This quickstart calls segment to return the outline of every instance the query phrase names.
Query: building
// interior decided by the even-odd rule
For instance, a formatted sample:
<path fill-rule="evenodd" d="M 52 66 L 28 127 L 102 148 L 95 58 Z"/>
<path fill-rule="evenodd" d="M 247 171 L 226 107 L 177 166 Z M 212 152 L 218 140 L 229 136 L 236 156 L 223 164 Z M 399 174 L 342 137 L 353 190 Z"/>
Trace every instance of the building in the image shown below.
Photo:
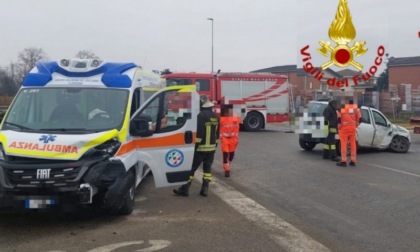
<path fill-rule="evenodd" d="M 349 69 L 345 69 L 336 72 L 349 80 L 349 86 L 348 91 L 353 92 L 353 96 L 357 103 L 361 105 L 371 105 L 379 109 L 380 100 L 379 102 L 379 94 L 377 86 L 377 76 L 372 76 L 367 82 L 363 80 L 362 75 L 362 71 L 356 71 Z M 354 81 L 356 75 L 357 81 L 357 86 Z"/>
<path fill-rule="evenodd" d="M 406 112 L 420 111 L 420 56 L 416 56 L 412 57 L 402 57 L 398 58 L 390 57 L 388 64 L 389 93 L 383 94 L 389 97 L 389 102 L 384 104 L 384 110 L 389 110 L 389 107 L 395 108 L 398 111 L 408 111 Z"/>
<path fill-rule="evenodd" d="M 316 68 L 317 71 L 322 71 L 322 78 L 317 78 L 307 72 L 302 68 L 297 68 L 297 65 L 286 65 L 282 66 L 278 66 L 256 70 L 251 72 L 258 73 L 273 73 L 286 75 L 291 85 L 291 91 L 296 107 L 305 106 L 311 100 L 316 100 L 322 98 L 328 98 L 332 96 L 336 97 L 339 101 L 344 103 L 351 99 L 359 101 L 360 103 L 377 105 L 379 101 L 378 93 L 374 96 L 371 91 L 376 91 L 376 78 L 371 78 L 368 83 L 364 82 L 361 77 L 361 72 L 345 69 L 337 72 L 329 68 L 322 70 L 320 68 Z M 328 80 L 343 80 L 347 79 L 348 86 L 341 87 L 329 85 Z M 353 76 L 359 75 L 357 86 L 354 83 Z"/>

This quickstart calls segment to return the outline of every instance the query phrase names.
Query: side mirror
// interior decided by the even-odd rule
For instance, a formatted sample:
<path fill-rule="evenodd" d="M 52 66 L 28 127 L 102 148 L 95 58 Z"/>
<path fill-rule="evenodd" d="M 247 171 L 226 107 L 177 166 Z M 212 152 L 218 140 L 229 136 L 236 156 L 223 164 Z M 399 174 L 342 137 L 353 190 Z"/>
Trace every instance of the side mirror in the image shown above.
<path fill-rule="evenodd" d="M 147 137 L 153 135 L 152 122 L 152 120 L 150 116 L 146 115 L 140 115 L 133 118 L 130 122 L 130 130 L 129 128 L 130 135 L 134 136 Z"/>

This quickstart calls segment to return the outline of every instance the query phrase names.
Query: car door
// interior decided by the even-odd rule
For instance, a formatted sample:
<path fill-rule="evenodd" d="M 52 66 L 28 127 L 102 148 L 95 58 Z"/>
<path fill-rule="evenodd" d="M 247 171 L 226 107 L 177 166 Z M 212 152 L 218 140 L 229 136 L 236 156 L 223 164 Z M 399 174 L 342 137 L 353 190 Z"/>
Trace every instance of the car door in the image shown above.
<path fill-rule="evenodd" d="M 375 128 L 371 119 L 371 114 L 369 110 L 365 108 L 361 108 L 360 111 L 361 111 L 362 119 L 360 124 L 357 129 L 357 137 L 358 145 L 362 147 L 372 147 L 375 132 Z"/>
<path fill-rule="evenodd" d="M 154 178 L 156 187 L 161 187 L 177 185 L 188 180 L 190 170 L 192 165 L 197 119 L 197 115 L 199 111 L 199 97 L 194 84 L 187 86 L 175 86 L 164 89 L 153 96 L 133 115 L 132 120 L 136 118 L 149 118 L 150 122 L 149 126 L 152 131 L 150 136 L 140 137 L 133 137 L 133 141 L 136 149 L 138 161 L 146 163 L 152 171 Z"/>
<path fill-rule="evenodd" d="M 387 134 L 390 132 L 390 128 L 388 126 L 388 121 L 384 115 L 378 111 L 371 108 L 375 128 L 375 132 L 373 142 L 373 147 L 376 148 L 386 148 L 390 143 L 390 136 Z"/>

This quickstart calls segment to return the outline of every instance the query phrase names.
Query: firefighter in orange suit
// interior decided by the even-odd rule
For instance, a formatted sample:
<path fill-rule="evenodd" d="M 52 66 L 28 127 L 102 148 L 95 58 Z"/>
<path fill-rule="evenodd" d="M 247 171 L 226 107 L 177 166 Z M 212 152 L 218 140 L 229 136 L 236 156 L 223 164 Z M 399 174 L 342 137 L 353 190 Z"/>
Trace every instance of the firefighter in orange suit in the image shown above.
<path fill-rule="evenodd" d="M 233 115 L 233 107 L 230 103 L 230 105 L 223 105 L 221 110 L 220 127 L 220 132 L 221 148 L 223 156 L 223 166 L 225 173 L 225 177 L 230 177 L 230 165 L 232 162 L 234 157 L 235 151 L 238 145 L 239 128 L 240 120 L 239 118 Z"/>
<path fill-rule="evenodd" d="M 349 104 L 345 104 L 338 114 L 338 122 L 339 134 L 341 145 L 341 162 L 337 162 L 337 166 L 347 167 L 347 151 L 348 141 L 350 141 L 351 153 L 351 159 L 350 166 L 356 166 L 356 148 L 357 150 L 356 141 L 357 128 L 361 121 L 361 114 L 356 104 L 353 104 L 352 99 Z"/>

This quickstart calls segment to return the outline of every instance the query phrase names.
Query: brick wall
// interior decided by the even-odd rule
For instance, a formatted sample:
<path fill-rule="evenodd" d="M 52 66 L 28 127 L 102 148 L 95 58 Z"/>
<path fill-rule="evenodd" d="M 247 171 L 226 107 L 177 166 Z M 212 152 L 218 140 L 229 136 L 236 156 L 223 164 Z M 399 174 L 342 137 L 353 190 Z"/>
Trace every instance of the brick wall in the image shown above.
<path fill-rule="evenodd" d="M 389 69 L 389 83 L 392 84 L 396 84 L 409 83 L 415 85 L 419 85 L 420 83 L 420 66 L 390 66 Z"/>

